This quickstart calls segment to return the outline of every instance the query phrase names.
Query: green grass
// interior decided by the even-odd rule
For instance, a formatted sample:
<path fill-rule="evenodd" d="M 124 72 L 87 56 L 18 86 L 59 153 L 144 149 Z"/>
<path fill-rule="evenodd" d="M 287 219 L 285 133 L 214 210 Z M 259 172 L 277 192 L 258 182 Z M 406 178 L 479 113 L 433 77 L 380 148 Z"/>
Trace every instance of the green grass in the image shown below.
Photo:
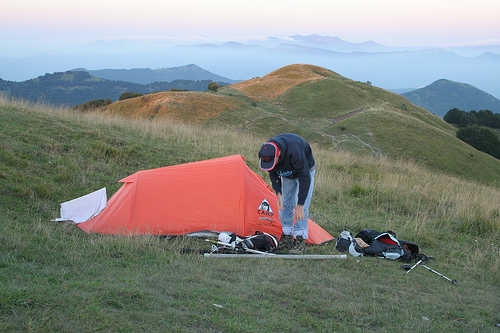
<path fill-rule="evenodd" d="M 50 222 L 57 216 L 60 203 L 106 186 L 109 197 L 118 187 L 117 180 L 139 170 L 240 153 L 247 158 L 250 168 L 257 170 L 256 153 L 265 136 L 257 137 L 221 129 L 215 130 L 165 122 L 127 121 L 90 114 L 83 115 L 63 110 L 52 110 L 1 100 L 0 109 L 0 331 L 5 332 L 201 332 L 386 332 L 404 329 L 419 332 L 496 332 L 500 306 L 499 233 L 500 228 L 499 189 L 421 168 L 412 162 L 360 156 L 314 146 L 318 164 L 317 183 L 311 211 L 312 218 L 335 237 L 345 228 L 355 233 L 361 229 L 394 230 L 400 238 L 418 243 L 423 253 L 436 258 L 428 265 L 459 282 L 456 287 L 421 267 L 406 275 L 397 262 L 369 257 L 322 261 L 295 261 L 260 259 L 221 260 L 204 258 L 197 253 L 181 254 L 181 248 L 208 249 L 206 241 L 191 238 L 121 237 L 86 234 L 73 225 Z M 308 248 L 308 253 L 336 253 L 334 242 Z"/>
<path fill-rule="evenodd" d="M 406 115 L 380 108 L 372 108 L 331 127 L 330 131 L 337 139 L 340 148 L 381 154 L 388 156 L 396 156 L 402 160 L 410 159 L 422 165 L 426 165 L 434 170 L 444 172 L 462 177 L 479 181 L 485 184 L 500 185 L 500 162 L 491 156 L 476 150 L 456 138 L 453 132 L 449 132 L 421 121 L 413 119 Z"/>

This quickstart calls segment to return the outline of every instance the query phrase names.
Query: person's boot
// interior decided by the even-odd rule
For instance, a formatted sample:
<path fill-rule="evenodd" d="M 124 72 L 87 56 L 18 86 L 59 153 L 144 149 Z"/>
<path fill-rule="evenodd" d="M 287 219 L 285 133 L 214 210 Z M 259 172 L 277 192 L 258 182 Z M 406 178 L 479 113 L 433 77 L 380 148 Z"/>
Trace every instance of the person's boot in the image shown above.
<path fill-rule="evenodd" d="M 285 253 L 286 252 L 292 248 L 293 244 L 293 237 L 290 235 L 282 235 L 281 239 L 279 241 L 277 252 Z"/>
<path fill-rule="evenodd" d="M 289 251 L 289 253 L 294 254 L 302 254 L 305 252 L 306 246 L 306 242 L 302 236 L 297 236 L 292 247 Z"/>

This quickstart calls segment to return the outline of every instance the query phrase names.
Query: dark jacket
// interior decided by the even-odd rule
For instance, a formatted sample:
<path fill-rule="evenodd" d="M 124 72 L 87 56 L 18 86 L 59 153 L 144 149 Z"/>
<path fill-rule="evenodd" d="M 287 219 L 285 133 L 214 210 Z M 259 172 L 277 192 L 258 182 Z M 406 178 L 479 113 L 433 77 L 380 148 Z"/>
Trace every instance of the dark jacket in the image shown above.
<path fill-rule="evenodd" d="M 273 188 L 276 193 L 281 193 L 281 177 L 294 178 L 298 178 L 299 182 L 298 204 L 303 205 L 306 199 L 310 185 L 310 170 L 315 167 L 315 162 L 311 148 L 307 141 L 298 135 L 289 133 L 285 133 L 276 136 L 267 140 L 276 143 L 280 150 L 280 156 L 275 168 L 269 173 Z"/>

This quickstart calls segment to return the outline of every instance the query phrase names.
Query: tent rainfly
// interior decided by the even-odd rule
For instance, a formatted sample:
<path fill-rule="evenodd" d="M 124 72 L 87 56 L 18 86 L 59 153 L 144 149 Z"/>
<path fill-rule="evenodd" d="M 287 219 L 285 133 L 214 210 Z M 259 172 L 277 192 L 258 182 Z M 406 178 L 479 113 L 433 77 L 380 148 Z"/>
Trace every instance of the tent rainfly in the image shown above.
<path fill-rule="evenodd" d="M 220 232 L 229 231 L 245 237 L 252 235 L 257 231 L 266 232 L 280 237 L 282 233 L 275 194 L 262 178 L 248 167 L 241 155 L 230 156 L 140 171 L 120 180 L 123 184 L 109 200 L 100 214 L 76 225 L 87 233 L 126 235 L 150 234 L 155 235 L 180 235 L 204 231 Z M 314 222 L 309 219 L 309 244 L 321 244 L 334 238 Z"/>

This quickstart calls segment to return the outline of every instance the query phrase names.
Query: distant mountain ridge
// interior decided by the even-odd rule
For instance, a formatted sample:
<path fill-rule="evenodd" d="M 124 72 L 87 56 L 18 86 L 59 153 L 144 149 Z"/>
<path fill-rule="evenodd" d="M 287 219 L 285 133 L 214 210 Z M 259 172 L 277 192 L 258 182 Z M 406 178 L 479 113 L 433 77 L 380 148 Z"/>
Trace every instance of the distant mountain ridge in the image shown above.
<path fill-rule="evenodd" d="M 101 78 L 109 80 L 131 82 L 141 84 L 148 84 L 156 82 L 170 82 L 178 80 L 204 81 L 208 80 L 216 82 L 227 83 L 229 84 L 237 82 L 237 81 L 210 72 L 194 64 L 190 64 L 188 65 L 175 67 L 154 69 L 148 68 L 114 69 L 103 69 L 95 70 L 79 69 L 77 70 L 89 72 L 92 75 Z"/>
<path fill-rule="evenodd" d="M 334 35 L 308 34 L 295 34 L 287 36 L 270 36 L 245 40 L 225 40 L 217 41 L 209 38 L 200 40 L 154 39 L 102 40 L 82 43 L 75 40 L 71 45 L 64 44 L 55 51 L 51 49 L 44 50 L 44 46 L 40 45 L 36 54 L 29 53 L 23 56 L 8 57 L 4 54 L 0 54 L 0 78 L 17 81 L 24 80 L 47 73 L 59 72 L 78 67 L 100 70 L 104 68 L 163 68 L 167 64 L 194 64 L 224 77 L 239 80 L 244 80 L 263 75 L 283 66 L 295 63 L 308 63 L 334 70 L 351 79 L 362 82 L 370 81 L 375 86 L 387 89 L 396 89 L 408 87 L 421 87 L 440 78 L 447 78 L 471 84 L 500 98 L 500 82 L 497 77 L 500 72 L 500 43 L 451 47 L 387 45 L 368 40 L 358 42 L 345 40 Z M 129 81 L 129 78 L 104 77 L 110 79 Z M 152 81 L 165 81 L 153 77 Z M 143 84 L 147 81 L 134 82 Z"/>
<path fill-rule="evenodd" d="M 367 41 L 356 43 L 347 41 L 340 38 L 336 36 L 328 36 L 316 34 L 310 34 L 308 35 L 293 35 L 289 37 L 293 40 L 293 42 L 304 45 L 313 46 L 319 46 L 323 47 L 327 49 L 345 52 L 376 52 L 387 51 L 388 47 L 377 43 L 373 41 Z"/>
<path fill-rule="evenodd" d="M 444 79 L 440 79 L 425 87 L 401 94 L 413 103 L 426 109 L 442 117 L 451 109 L 456 108 L 465 111 L 478 110 L 489 110 L 495 113 L 500 113 L 500 100 L 493 96 L 469 84 Z"/>
<path fill-rule="evenodd" d="M 0 92 L 11 97 L 38 103 L 43 103 L 56 106 L 74 106 L 91 100 L 100 99 L 106 99 L 117 100 L 123 92 L 134 92 L 143 94 L 164 91 L 175 90 L 206 91 L 208 88 L 208 84 L 215 81 L 209 80 L 175 80 L 171 82 L 155 82 L 147 84 L 141 84 L 130 82 L 114 80 L 108 80 L 94 76 L 87 71 L 75 70 L 76 71 L 59 72 L 48 74 L 29 80 L 21 82 L 6 81 L 0 79 Z M 220 83 L 221 86 L 226 83 Z"/>

